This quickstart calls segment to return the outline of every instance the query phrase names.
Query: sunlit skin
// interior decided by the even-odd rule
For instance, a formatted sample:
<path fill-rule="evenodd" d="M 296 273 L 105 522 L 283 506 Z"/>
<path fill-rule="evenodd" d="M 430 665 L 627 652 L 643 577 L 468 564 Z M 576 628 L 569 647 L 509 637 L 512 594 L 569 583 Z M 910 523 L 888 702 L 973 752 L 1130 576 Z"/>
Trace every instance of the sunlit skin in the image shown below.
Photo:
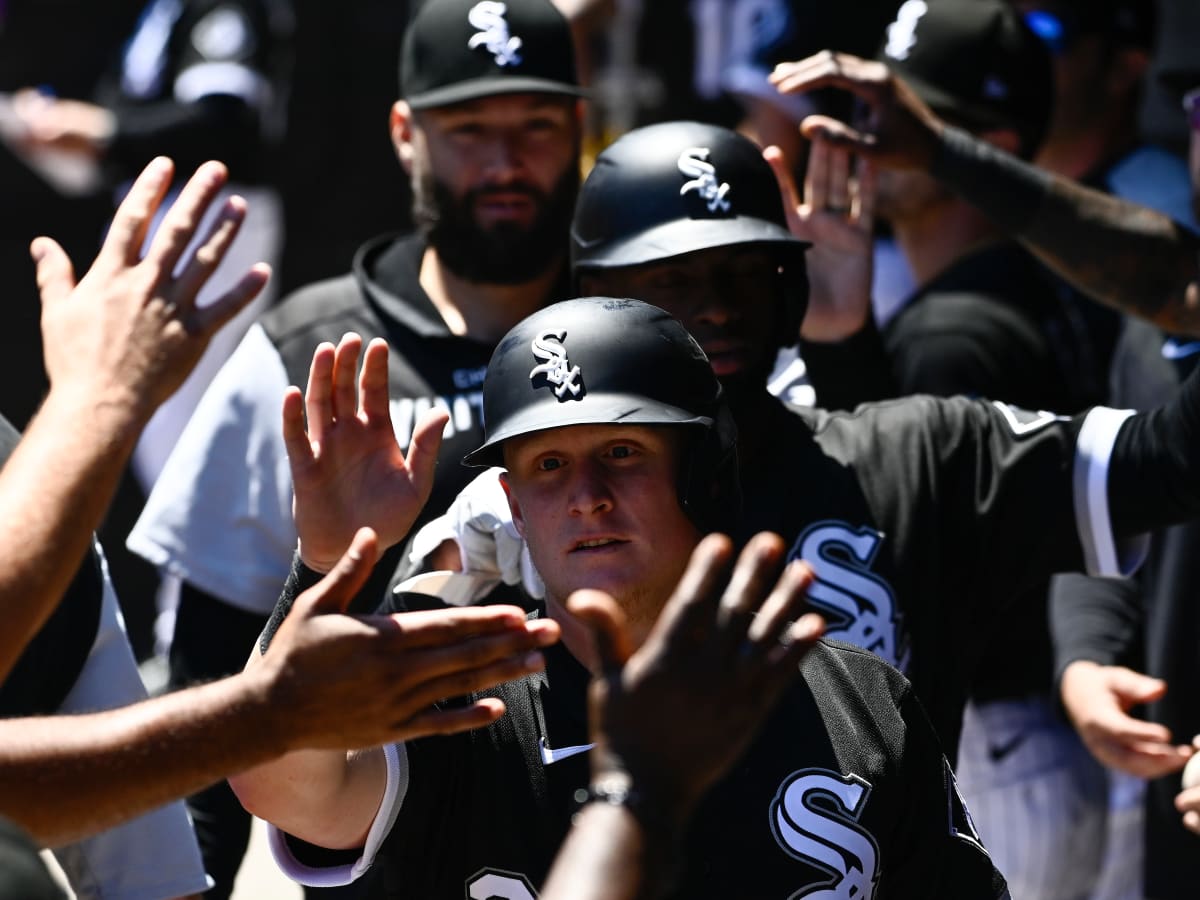
<path fill-rule="evenodd" d="M 635 635 L 645 635 L 680 578 L 691 553 L 701 535 L 682 510 L 677 493 L 677 469 L 685 435 L 682 427 L 621 425 L 575 425 L 527 434 L 507 441 L 503 447 L 507 473 L 502 477 L 516 526 L 525 538 L 534 562 L 546 586 L 549 606 L 558 619 L 565 599 L 576 589 L 593 588 L 609 592 L 625 610 Z"/>
<path fill-rule="evenodd" d="M 576 166 L 580 127 L 577 101 L 548 95 L 531 93 L 499 95 L 420 111 L 410 111 L 402 101 L 393 109 L 392 132 L 400 157 L 415 179 L 423 175 L 425 166 L 460 199 L 472 191 L 480 192 L 473 204 L 473 212 L 480 227 L 488 228 L 505 223 L 529 226 L 537 216 L 539 200 L 548 195 L 569 166 Z"/>
<path fill-rule="evenodd" d="M 765 375 L 764 367 L 769 366 L 779 342 L 777 333 L 779 300 L 778 265 L 771 250 L 759 245 L 737 245 L 703 250 L 648 264 L 587 272 L 580 279 L 584 294 L 635 298 L 658 306 L 680 320 L 701 345 L 719 379 L 748 373 Z"/>

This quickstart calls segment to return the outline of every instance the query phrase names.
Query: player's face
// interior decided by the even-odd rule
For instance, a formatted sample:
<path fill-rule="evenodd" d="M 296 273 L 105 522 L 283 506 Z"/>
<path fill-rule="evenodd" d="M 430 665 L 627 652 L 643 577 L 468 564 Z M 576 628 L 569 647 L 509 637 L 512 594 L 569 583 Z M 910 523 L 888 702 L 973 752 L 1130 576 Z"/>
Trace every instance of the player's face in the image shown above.
<path fill-rule="evenodd" d="M 737 245 L 704 250 L 645 265 L 588 272 L 581 280 L 584 294 L 634 298 L 660 307 L 679 320 L 702 346 L 716 374 L 725 384 L 742 379 L 756 379 L 756 384 L 763 385 L 776 348 L 780 345 L 778 328 L 783 300 L 778 265 L 771 250 L 758 245 Z"/>
<path fill-rule="evenodd" d="M 579 128 L 576 101 L 539 94 L 515 94 L 497 96 L 413 113 L 408 157 L 414 192 L 414 219 L 450 270 L 469 280 L 494 283 L 519 283 L 540 275 L 561 258 L 578 187 Z"/>
<path fill-rule="evenodd" d="M 621 604 L 634 627 L 644 632 L 650 626 L 677 583 L 700 536 L 678 503 L 676 475 L 684 436 L 678 428 L 623 425 L 577 425 L 533 433 L 505 442 L 506 485 L 514 520 L 525 539 L 549 597 L 561 604 L 575 589 L 592 588 L 607 591 Z"/>

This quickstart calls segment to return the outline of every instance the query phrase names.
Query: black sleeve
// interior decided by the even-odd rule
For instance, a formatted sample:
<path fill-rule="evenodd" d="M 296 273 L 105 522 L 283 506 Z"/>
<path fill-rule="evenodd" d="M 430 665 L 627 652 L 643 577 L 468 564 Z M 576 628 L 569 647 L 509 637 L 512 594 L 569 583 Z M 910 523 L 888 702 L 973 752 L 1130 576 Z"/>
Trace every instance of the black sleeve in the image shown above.
<path fill-rule="evenodd" d="M 816 394 L 818 404 L 824 409 L 837 410 L 851 410 L 860 403 L 892 398 L 898 395 L 890 364 L 881 336 L 872 319 L 860 331 L 840 342 L 823 342 L 801 341 L 800 350 Z"/>
<path fill-rule="evenodd" d="M 316 585 L 324 576 L 306 566 L 297 552 L 293 556 L 292 567 L 282 589 L 281 594 L 259 638 L 260 653 L 265 654 L 278 629 L 291 610 L 297 597 L 307 589 Z"/>
<path fill-rule="evenodd" d="M 972 822 L 940 743 L 924 710 L 910 687 L 898 705 L 907 728 L 903 758 L 907 771 L 903 774 L 908 791 L 910 816 L 901 844 L 908 844 L 908 852 L 899 855 L 907 864 L 889 880 L 888 896 L 928 898 L 932 900 L 1003 900 L 1009 896 L 1006 882 L 991 860 Z"/>
<path fill-rule="evenodd" d="M 1160 408 L 1149 413 L 1130 417 L 1122 426 L 1114 442 L 1108 480 L 1108 499 L 1113 530 L 1118 537 L 1137 535 L 1200 516 L 1200 371 L 1199 367 L 1184 382 L 1177 394 Z"/>
<path fill-rule="evenodd" d="M 1086 660 L 1103 665 L 1131 665 L 1138 668 L 1144 611 L 1140 586 L 1131 579 L 1093 578 L 1077 574 L 1065 574 L 1054 577 L 1051 587 L 1049 606 L 1050 628 L 1053 641 L 1055 680 L 1060 680 L 1065 669 L 1072 661 Z"/>

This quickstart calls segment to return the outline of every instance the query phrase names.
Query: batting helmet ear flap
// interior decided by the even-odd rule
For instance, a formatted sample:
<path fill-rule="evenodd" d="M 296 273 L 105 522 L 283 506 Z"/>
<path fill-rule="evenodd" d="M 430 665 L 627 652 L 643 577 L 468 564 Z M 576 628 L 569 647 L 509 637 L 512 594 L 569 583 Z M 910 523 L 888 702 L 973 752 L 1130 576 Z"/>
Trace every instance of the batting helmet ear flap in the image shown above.
<path fill-rule="evenodd" d="M 736 426 L 727 405 L 721 402 L 712 425 L 686 447 L 680 462 L 678 490 L 681 506 L 688 517 L 701 533 L 720 532 L 734 534 L 740 521 L 742 500 L 736 444 Z"/>

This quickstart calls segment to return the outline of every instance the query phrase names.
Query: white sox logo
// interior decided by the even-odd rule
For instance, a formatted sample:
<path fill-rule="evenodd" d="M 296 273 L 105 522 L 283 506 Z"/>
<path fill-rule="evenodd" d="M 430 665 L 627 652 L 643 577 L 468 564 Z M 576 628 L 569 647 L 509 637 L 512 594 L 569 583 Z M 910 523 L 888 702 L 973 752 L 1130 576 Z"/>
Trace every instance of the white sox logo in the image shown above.
<path fill-rule="evenodd" d="M 492 0 L 482 0 L 468 11 L 468 20 L 471 26 L 479 30 L 468 40 L 468 46 L 472 49 L 483 45 L 492 54 L 497 65 L 504 67 L 518 65 L 523 61 L 519 52 L 523 41 L 518 37 L 510 37 L 508 24 L 505 18 L 507 8 L 505 3 Z"/>
<path fill-rule="evenodd" d="M 532 368 L 529 376 L 531 381 L 539 374 L 545 375 L 547 381 L 556 386 L 553 393 L 561 400 L 565 398 L 565 394 L 569 391 L 572 397 L 578 398 L 583 388 L 576 380 L 581 376 L 580 366 L 571 367 L 562 342 L 565 338 L 565 330 L 552 330 L 548 329 L 540 333 L 532 342 L 532 351 L 535 357 L 546 361 Z"/>
<path fill-rule="evenodd" d="M 680 193 L 681 197 L 695 190 L 705 202 L 710 212 L 728 212 L 731 204 L 727 198 L 731 187 L 726 183 L 718 182 L 715 167 L 707 161 L 711 151 L 706 148 L 690 148 L 682 152 L 677 161 L 678 171 L 689 179 L 681 188 Z"/>
<path fill-rule="evenodd" d="M 906 669 L 910 654 L 902 635 L 902 619 L 897 610 L 895 596 L 889 585 L 869 570 L 884 537 L 880 532 L 865 527 L 856 529 L 840 521 L 824 521 L 810 526 L 793 545 L 789 559 L 803 558 L 812 565 L 817 579 L 807 596 L 815 605 L 833 614 L 827 625 L 826 634 L 871 651 L 901 670 Z"/>
<path fill-rule="evenodd" d="M 466 900 L 536 900 L 537 895 L 529 881 L 521 874 L 502 870 L 485 868 L 473 875 L 466 884 Z"/>
<path fill-rule="evenodd" d="M 923 0 L 906 0 L 898 10 L 896 20 L 886 28 L 887 40 L 884 52 L 888 57 L 899 60 L 906 60 L 917 42 L 916 31 L 917 23 L 928 11 L 928 4 Z"/>
<path fill-rule="evenodd" d="M 879 874 L 879 848 L 873 836 L 858 824 L 871 793 L 871 785 L 859 777 L 820 769 L 806 769 L 795 772 L 784 781 L 771 804 L 770 821 L 773 835 L 785 852 L 830 873 L 828 882 L 796 892 L 788 900 L 870 900 L 874 897 Z"/>

